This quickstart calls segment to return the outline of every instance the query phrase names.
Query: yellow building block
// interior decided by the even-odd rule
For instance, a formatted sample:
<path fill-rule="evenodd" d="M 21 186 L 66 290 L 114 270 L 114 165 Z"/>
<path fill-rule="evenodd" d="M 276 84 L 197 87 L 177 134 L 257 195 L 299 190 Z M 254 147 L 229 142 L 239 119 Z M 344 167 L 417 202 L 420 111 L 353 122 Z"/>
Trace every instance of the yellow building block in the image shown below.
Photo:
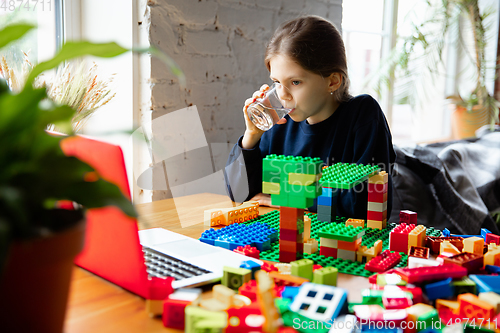
<path fill-rule="evenodd" d="M 495 313 L 499 313 L 500 311 L 500 295 L 494 292 L 486 292 L 482 293 L 479 293 L 478 298 L 482 301 L 486 302 L 492 305 L 495 309 Z"/>
<path fill-rule="evenodd" d="M 500 266 L 500 249 L 497 248 L 493 250 L 489 250 L 484 256 L 484 265 L 491 265 Z"/>
<path fill-rule="evenodd" d="M 363 262 L 363 258 L 366 258 L 365 262 L 369 261 L 378 255 L 382 252 L 383 243 L 382 240 L 377 240 L 372 247 L 368 248 L 366 247 L 368 246 L 360 246 L 356 252 L 356 261 L 361 262 Z"/>
<path fill-rule="evenodd" d="M 317 240 L 313 239 L 308 239 L 310 240 L 305 241 L 303 245 L 303 252 L 307 254 L 313 254 L 317 252 L 318 250 L 318 244 Z"/>
<path fill-rule="evenodd" d="M 262 182 L 262 193 L 271 194 L 280 194 L 280 183 L 264 182 Z"/>
<path fill-rule="evenodd" d="M 202 299 L 199 305 L 203 308 L 214 311 L 224 311 L 231 307 L 235 305 L 234 297 L 236 296 L 236 292 L 228 287 L 221 284 L 218 284 L 213 286 L 212 293 L 212 298 L 206 299 Z"/>
<path fill-rule="evenodd" d="M 293 173 L 289 173 L 289 176 L 288 183 L 294 185 L 299 185 L 306 186 L 311 185 L 317 182 L 321 178 L 321 174 L 312 175 L 308 174 Z"/>
<path fill-rule="evenodd" d="M 448 241 L 444 241 L 440 243 L 440 254 L 445 253 L 460 254 L 461 252 L 458 248 L 453 245 Z"/>
<path fill-rule="evenodd" d="M 464 252 L 472 253 L 476 254 L 483 255 L 484 241 L 485 240 L 481 237 L 468 237 L 463 240 L 463 244 L 464 246 L 462 250 Z"/>
<path fill-rule="evenodd" d="M 410 233 L 408 239 L 408 250 L 409 248 L 410 250 L 411 246 L 421 247 L 425 247 L 426 231 L 426 227 L 422 225 L 417 225 Z"/>
<path fill-rule="evenodd" d="M 368 183 L 377 184 L 384 184 L 388 182 L 388 175 L 386 171 L 382 171 L 375 175 L 371 176 L 368 180 Z"/>
<path fill-rule="evenodd" d="M 320 246 L 323 246 L 333 248 L 338 248 L 338 242 L 337 240 L 320 237 Z"/>
<path fill-rule="evenodd" d="M 304 244 L 310 239 L 311 229 L 311 220 L 309 216 L 304 215 L 304 225 L 303 240 Z"/>
<path fill-rule="evenodd" d="M 350 218 L 346 220 L 345 225 L 348 226 L 361 227 L 365 227 L 365 220 L 363 219 L 356 219 Z"/>
<path fill-rule="evenodd" d="M 367 227 L 370 228 L 382 230 L 382 229 L 386 228 L 387 221 L 385 218 L 382 222 L 380 221 L 371 220 L 367 220 Z"/>

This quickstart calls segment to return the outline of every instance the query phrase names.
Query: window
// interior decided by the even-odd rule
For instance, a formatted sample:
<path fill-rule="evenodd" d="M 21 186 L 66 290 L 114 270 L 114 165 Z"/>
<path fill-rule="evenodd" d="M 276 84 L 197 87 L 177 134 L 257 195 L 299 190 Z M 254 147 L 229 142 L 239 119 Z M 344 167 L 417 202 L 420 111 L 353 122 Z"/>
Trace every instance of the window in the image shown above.
<path fill-rule="evenodd" d="M 24 22 L 35 24 L 38 28 L 28 33 L 24 38 L 16 42 L 7 46 L 0 51 L 0 56 L 6 57 L 3 66 L 7 66 L 14 71 L 16 78 L 22 80 L 22 77 L 27 70 L 26 66 L 28 61 L 32 64 L 36 64 L 53 57 L 57 49 L 62 43 L 62 21 L 61 0 L 0 0 L 0 29 L 10 24 Z M 8 82 L 11 83 L 16 84 L 16 82 Z"/>

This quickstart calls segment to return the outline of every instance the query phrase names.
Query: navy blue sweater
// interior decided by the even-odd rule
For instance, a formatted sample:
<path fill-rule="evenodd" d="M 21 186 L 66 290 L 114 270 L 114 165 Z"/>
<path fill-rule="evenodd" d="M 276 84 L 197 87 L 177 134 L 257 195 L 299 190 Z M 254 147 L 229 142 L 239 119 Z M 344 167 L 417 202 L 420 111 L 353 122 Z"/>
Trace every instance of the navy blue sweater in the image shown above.
<path fill-rule="evenodd" d="M 262 192 L 262 158 L 269 154 L 288 155 L 307 157 L 320 157 L 328 166 L 338 162 L 377 165 L 390 174 L 396 156 L 393 148 L 391 135 L 384 115 L 377 101 L 368 95 L 359 95 L 340 105 L 332 115 L 324 121 L 311 125 L 307 121 L 295 122 L 287 115 L 287 123 L 282 125 L 276 125 L 270 130 L 264 133 L 257 145 L 252 149 L 243 149 L 241 146 L 242 136 L 234 147 L 230 154 L 225 171 L 226 182 L 228 193 L 231 199 L 238 202 L 247 201 L 255 195 Z M 367 203 L 367 186 L 365 182 L 349 190 L 342 190 L 338 198 L 336 213 L 340 216 L 366 219 Z M 387 212 L 390 214 L 392 206 L 392 180 L 389 175 Z M 316 212 L 316 200 L 314 206 L 308 209 Z"/>

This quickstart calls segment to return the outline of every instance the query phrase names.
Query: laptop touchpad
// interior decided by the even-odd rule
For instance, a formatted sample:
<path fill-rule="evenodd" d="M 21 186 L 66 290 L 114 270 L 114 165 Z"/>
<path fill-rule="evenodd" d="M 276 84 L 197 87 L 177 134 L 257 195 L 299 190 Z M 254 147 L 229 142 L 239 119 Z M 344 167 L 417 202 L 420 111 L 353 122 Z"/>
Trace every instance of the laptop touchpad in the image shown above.
<path fill-rule="evenodd" d="M 200 242 L 186 239 L 177 241 L 160 244 L 155 245 L 154 248 L 163 250 L 165 254 L 170 255 L 175 257 L 180 256 L 187 258 L 210 254 L 213 253 L 220 252 L 222 249 Z"/>

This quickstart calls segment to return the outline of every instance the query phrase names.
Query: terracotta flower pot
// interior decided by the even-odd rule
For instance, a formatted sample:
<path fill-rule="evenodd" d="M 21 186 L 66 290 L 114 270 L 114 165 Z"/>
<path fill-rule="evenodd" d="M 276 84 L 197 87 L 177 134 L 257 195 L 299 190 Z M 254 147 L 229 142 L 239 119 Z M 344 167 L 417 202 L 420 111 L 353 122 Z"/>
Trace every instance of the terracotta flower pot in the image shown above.
<path fill-rule="evenodd" d="M 452 114 L 452 131 L 453 139 L 463 139 L 468 138 L 475 137 L 476 130 L 486 124 L 488 118 L 486 113 L 486 109 L 482 108 L 482 110 L 480 106 L 474 106 L 472 112 L 467 112 L 467 108 L 460 106 L 455 106 L 455 109 Z"/>
<path fill-rule="evenodd" d="M 80 217 L 79 221 L 71 228 L 47 237 L 43 237 L 25 241 L 16 241 L 11 245 L 3 273 L 0 277 L 0 331 L 5 332 L 62 332 L 63 328 L 74 257 L 82 250 L 84 242 L 85 220 Z"/>

